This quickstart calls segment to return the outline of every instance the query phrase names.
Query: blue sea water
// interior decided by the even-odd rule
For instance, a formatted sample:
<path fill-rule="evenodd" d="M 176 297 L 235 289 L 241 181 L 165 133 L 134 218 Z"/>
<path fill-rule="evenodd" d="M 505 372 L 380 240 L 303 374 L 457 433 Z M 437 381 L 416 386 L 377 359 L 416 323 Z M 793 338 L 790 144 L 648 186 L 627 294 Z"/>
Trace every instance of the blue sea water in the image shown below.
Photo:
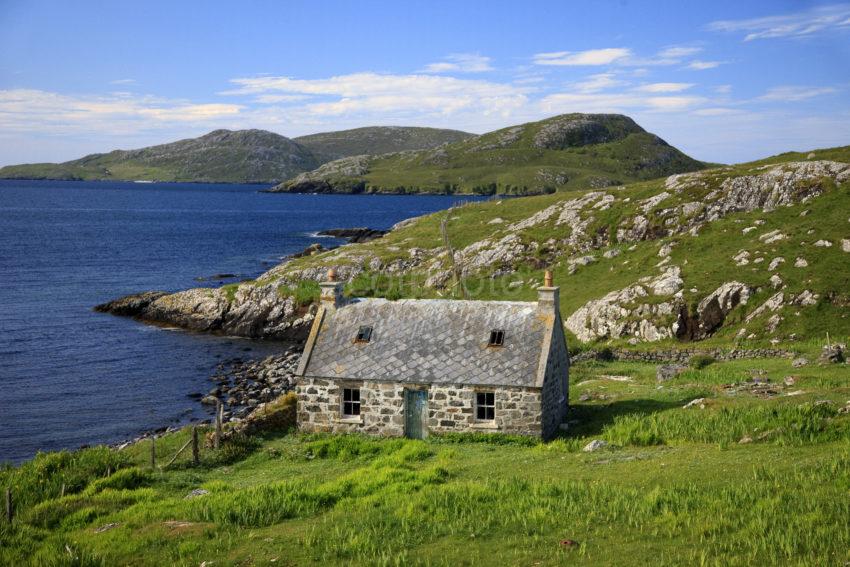
<path fill-rule="evenodd" d="M 190 392 L 206 392 L 212 385 L 208 379 L 218 361 L 234 357 L 263 357 L 281 348 L 280 344 L 164 329 L 125 318 L 93 312 L 92 306 L 126 294 L 155 289 L 173 291 L 201 285 L 221 285 L 216 282 L 198 283 L 195 278 L 230 272 L 244 278 L 254 278 L 284 257 L 317 241 L 325 244 L 341 242 L 312 235 L 321 229 L 362 226 L 385 229 L 400 220 L 450 207 L 459 198 L 442 196 L 369 196 L 262 194 L 258 185 L 150 184 L 102 182 L 0 181 L 0 448 L 0 461 L 20 462 L 41 451 L 123 440 L 143 431 L 207 416 L 198 403 L 186 397 Z"/>

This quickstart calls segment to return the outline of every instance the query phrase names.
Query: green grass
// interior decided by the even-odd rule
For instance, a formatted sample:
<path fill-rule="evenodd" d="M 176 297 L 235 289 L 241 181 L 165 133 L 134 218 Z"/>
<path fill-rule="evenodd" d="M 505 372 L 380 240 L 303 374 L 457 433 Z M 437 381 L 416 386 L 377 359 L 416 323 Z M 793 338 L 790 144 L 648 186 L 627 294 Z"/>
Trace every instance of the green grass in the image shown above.
<path fill-rule="evenodd" d="M 23 466 L 0 471 L 0 486 L 12 484 L 19 499 L 15 524 L 0 523 L 0 564 L 69 565 L 197 565 L 204 561 L 225 565 L 559 565 L 564 564 L 841 565 L 849 560 L 850 415 L 837 412 L 850 397 L 846 366 L 792 367 L 787 359 L 718 362 L 657 385 L 653 364 L 582 362 L 571 368 L 571 428 L 549 444 L 522 437 L 471 434 L 431 437 L 427 442 L 365 437 L 271 433 L 235 450 L 202 449 L 202 466 L 192 468 L 186 456 L 164 470 L 150 470 L 148 441 L 116 453 L 100 448 L 41 456 Z M 186 441 L 188 432 L 182 431 L 157 440 L 160 465 Z M 753 374 L 768 379 L 778 392 L 765 397 L 746 387 Z M 591 439 L 611 442 L 610 447 L 592 454 L 580 451 Z M 681 407 L 696 397 L 706 398 L 704 409 Z M 184 498 L 195 487 L 210 491 L 205 497 Z M 576 548 L 560 547 L 563 538 L 580 542 Z M 60 498 L 60 478 L 73 488 Z M 787 375 L 795 375 L 793 386 L 783 386 Z"/>
<path fill-rule="evenodd" d="M 278 287 L 278 294 L 285 297 L 292 297 L 296 305 L 300 307 L 304 307 L 318 301 L 321 293 L 321 290 L 317 282 L 310 280 L 304 280 L 297 282 L 296 286 L 290 286 L 282 285 Z"/>

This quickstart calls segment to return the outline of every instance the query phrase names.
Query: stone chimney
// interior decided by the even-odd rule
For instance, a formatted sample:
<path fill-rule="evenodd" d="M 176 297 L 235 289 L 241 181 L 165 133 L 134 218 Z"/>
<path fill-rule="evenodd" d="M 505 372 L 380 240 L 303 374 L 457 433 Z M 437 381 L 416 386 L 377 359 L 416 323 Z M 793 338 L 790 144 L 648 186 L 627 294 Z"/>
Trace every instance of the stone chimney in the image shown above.
<path fill-rule="evenodd" d="M 343 292 L 343 283 L 337 281 L 335 268 L 331 268 L 327 274 L 327 281 L 320 283 L 321 292 L 320 301 L 322 307 L 329 311 L 333 311 L 342 306 L 344 301 Z"/>
<path fill-rule="evenodd" d="M 546 270 L 544 277 L 544 285 L 538 288 L 538 311 L 549 314 L 557 314 L 559 310 L 559 287 L 554 286 L 552 274 L 550 270 Z"/>

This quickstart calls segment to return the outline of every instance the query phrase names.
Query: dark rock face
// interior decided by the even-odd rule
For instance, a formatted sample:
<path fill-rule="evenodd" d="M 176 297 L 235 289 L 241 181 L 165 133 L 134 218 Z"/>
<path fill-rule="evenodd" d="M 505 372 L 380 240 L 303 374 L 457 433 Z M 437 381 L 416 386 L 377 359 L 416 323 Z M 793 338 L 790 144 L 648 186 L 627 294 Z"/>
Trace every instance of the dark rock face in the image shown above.
<path fill-rule="evenodd" d="M 824 347 L 819 358 L 819 362 L 830 363 L 841 363 L 845 362 L 845 358 L 843 345 L 835 344 Z"/>
<path fill-rule="evenodd" d="M 160 298 L 168 294 L 163 291 L 150 291 L 127 296 L 93 307 L 95 311 L 100 312 L 111 313 L 117 315 L 137 317 L 141 317 L 149 307 L 151 303 Z"/>
<path fill-rule="evenodd" d="M 358 228 L 342 228 L 325 230 L 317 233 L 322 236 L 329 236 L 346 239 L 351 243 L 361 243 L 370 241 L 386 235 L 388 231 L 372 229 L 364 227 Z"/>

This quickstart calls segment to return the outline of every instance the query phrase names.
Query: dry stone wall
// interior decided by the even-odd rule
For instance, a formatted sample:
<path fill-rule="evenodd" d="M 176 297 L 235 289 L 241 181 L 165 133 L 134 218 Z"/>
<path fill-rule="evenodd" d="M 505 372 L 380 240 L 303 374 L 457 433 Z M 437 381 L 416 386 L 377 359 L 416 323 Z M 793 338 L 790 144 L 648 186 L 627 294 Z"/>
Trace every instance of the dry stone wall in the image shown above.
<path fill-rule="evenodd" d="M 607 359 L 634 362 L 662 363 L 673 362 L 686 363 L 694 356 L 710 356 L 720 361 L 762 358 L 793 358 L 795 353 L 787 350 L 766 348 L 754 349 L 674 349 L 646 351 L 639 351 L 624 349 L 607 349 L 603 351 L 589 350 L 573 356 L 571 361 L 576 362 L 588 360 L 598 360 Z"/>

